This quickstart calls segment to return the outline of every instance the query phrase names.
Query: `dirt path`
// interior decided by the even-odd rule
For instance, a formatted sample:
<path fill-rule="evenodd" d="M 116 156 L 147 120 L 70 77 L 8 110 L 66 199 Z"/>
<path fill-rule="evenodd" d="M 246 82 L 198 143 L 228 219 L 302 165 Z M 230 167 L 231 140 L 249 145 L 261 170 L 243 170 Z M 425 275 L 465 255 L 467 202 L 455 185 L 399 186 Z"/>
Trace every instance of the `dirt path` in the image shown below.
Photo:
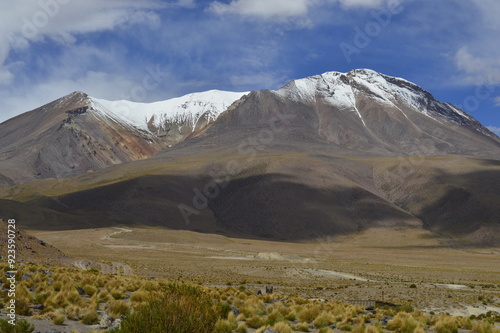
<path fill-rule="evenodd" d="M 104 240 L 111 239 L 112 236 L 117 235 L 123 233 L 132 232 L 132 230 L 124 228 L 119 227 L 115 227 L 115 229 L 118 229 L 118 231 L 111 233 L 102 237 L 101 236 L 101 240 Z"/>

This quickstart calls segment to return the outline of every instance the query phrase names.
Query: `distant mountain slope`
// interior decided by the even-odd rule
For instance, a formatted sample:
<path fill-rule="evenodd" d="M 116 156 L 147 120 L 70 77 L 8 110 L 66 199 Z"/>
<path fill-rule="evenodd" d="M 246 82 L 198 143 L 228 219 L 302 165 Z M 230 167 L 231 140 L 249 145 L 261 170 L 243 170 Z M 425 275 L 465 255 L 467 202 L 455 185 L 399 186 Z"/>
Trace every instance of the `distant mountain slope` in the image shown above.
<path fill-rule="evenodd" d="M 98 111 L 89 106 L 90 101 L 88 96 L 82 93 L 74 93 L 33 111 L 18 116 L 0 124 L 0 162 L 1 186 L 6 186 L 38 179 L 66 177 L 90 171 L 101 169 L 109 166 L 152 156 L 164 147 L 163 143 L 150 133 L 139 130 L 129 125 L 121 123 L 118 119 Z"/>
<path fill-rule="evenodd" d="M 347 73 L 334 72 L 294 81 L 275 91 L 255 91 L 243 96 L 214 121 L 188 135 L 174 146 L 146 159 L 117 165 L 69 179 L 38 181 L 0 190 L 0 199 L 13 200 L 19 204 L 18 214 L 23 215 L 32 228 L 76 228 L 118 224 L 144 224 L 247 237 L 295 240 L 309 240 L 332 235 L 349 234 L 374 227 L 425 228 L 444 235 L 481 244 L 500 244 L 500 139 L 469 115 L 452 105 L 438 101 L 427 91 L 407 81 L 366 70 L 357 70 Z M 109 119 L 120 118 L 111 112 L 102 111 L 95 103 L 91 109 Z M 139 133 L 154 135 L 149 127 Z"/>
<path fill-rule="evenodd" d="M 82 92 L 76 92 L 35 110 L 23 114 L 0 124 L 0 188 L 38 179 L 68 177 L 122 163 L 150 157 L 165 148 L 185 139 L 195 131 L 199 131 L 216 119 L 219 114 L 227 109 L 243 93 L 233 93 L 217 91 L 203 92 L 161 102 L 148 104 L 123 101 L 113 102 L 91 98 Z"/>

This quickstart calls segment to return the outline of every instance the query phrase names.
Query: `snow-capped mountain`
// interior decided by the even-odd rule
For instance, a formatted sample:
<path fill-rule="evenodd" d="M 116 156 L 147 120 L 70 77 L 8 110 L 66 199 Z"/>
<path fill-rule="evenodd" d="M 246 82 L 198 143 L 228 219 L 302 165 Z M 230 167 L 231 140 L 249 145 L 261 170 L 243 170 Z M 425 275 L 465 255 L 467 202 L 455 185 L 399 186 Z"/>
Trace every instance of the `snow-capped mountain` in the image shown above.
<path fill-rule="evenodd" d="M 403 79 L 389 76 L 365 69 L 357 69 L 347 73 L 331 72 L 292 81 L 281 88 L 273 91 L 256 91 L 248 95 L 231 114 L 223 114 L 204 134 L 208 136 L 243 127 L 269 126 L 270 119 L 276 118 L 276 114 L 284 113 L 288 114 L 285 128 L 273 134 L 273 142 L 277 143 L 281 135 L 284 144 L 291 142 L 298 143 L 311 140 L 327 143 L 338 149 L 349 150 L 357 154 L 376 154 L 406 156 L 459 154 L 495 158 L 500 156 L 499 146 L 500 139 L 471 116 L 451 104 L 438 101 L 427 91 L 415 84 Z"/>
<path fill-rule="evenodd" d="M 71 176 L 90 171 L 97 170 L 121 163 L 147 158 L 183 140 L 194 132 L 201 130 L 216 119 L 244 94 L 213 90 L 205 92 L 192 94 L 155 103 L 136 103 L 128 101 L 110 101 L 93 98 L 82 92 L 75 92 L 34 110 L 8 120 L 0 125 L 0 187 L 12 185 L 40 178 L 57 178 Z"/>
<path fill-rule="evenodd" d="M 416 85 L 403 79 L 387 76 L 370 70 L 360 69 L 346 73 L 332 72 L 292 81 L 276 91 L 234 92 L 211 90 L 153 103 L 139 103 L 127 101 L 110 101 L 91 97 L 81 92 L 72 93 L 44 106 L 11 119 L 0 125 L 0 187 L 47 177 L 66 177 L 123 163 L 150 157 L 188 138 L 194 138 L 209 143 L 204 146 L 233 146 L 246 133 L 269 127 L 279 113 L 287 112 L 292 116 L 283 129 L 273 134 L 273 144 L 281 143 L 286 146 L 301 145 L 311 142 L 326 144 L 333 149 L 350 150 L 358 154 L 399 155 L 403 156 L 460 154 L 496 158 L 499 154 L 500 139 L 469 115 L 452 105 L 438 101 L 428 92 Z"/>
<path fill-rule="evenodd" d="M 215 121 L 221 113 L 228 109 L 232 104 L 249 92 L 231 92 L 215 90 L 189 94 L 184 96 L 163 101 L 151 103 L 139 103 L 122 100 L 118 101 L 111 101 L 90 97 L 92 107 L 105 113 L 116 119 L 140 129 L 161 136 L 167 135 L 173 131 L 186 134 L 202 128 L 211 122 Z"/>
<path fill-rule="evenodd" d="M 476 120 L 457 107 L 450 104 L 438 101 L 427 91 L 415 84 L 401 78 L 392 77 L 367 69 L 357 69 L 347 73 L 331 72 L 292 81 L 283 87 L 275 91 L 279 95 L 294 101 L 313 103 L 320 99 L 343 111 L 354 112 L 359 118 L 363 125 L 367 126 L 365 119 L 358 109 L 359 98 L 369 96 L 382 107 L 395 108 L 406 118 L 408 118 L 406 112 L 418 112 L 439 123 L 446 122 L 470 127 L 488 136 L 496 136 Z"/>

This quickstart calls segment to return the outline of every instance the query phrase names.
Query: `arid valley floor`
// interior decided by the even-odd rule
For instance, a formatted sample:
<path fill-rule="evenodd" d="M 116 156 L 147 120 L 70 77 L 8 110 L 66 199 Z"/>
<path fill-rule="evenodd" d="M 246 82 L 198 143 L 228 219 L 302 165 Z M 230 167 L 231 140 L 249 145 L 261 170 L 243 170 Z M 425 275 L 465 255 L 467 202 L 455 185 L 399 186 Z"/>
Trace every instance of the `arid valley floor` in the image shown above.
<path fill-rule="evenodd" d="M 147 227 L 129 228 L 110 228 L 44 232 L 31 231 L 33 235 L 55 246 L 76 260 L 68 263 L 80 268 L 96 267 L 106 273 L 136 274 L 153 277 L 163 277 L 169 280 L 224 287 L 230 285 L 236 287 L 244 286 L 248 290 L 256 290 L 271 284 L 278 293 L 346 302 L 353 300 L 383 300 L 397 304 L 408 304 L 427 313 L 446 313 L 457 316 L 479 315 L 488 311 L 500 311 L 500 250 L 496 248 L 465 247 L 452 240 L 438 237 L 420 228 L 388 229 L 371 229 L 354 235 L 334 238 L 319 238 L 315 241 L 299 243 L 273 242 L 255 239 L 238 239 L 215 235 Z"/>

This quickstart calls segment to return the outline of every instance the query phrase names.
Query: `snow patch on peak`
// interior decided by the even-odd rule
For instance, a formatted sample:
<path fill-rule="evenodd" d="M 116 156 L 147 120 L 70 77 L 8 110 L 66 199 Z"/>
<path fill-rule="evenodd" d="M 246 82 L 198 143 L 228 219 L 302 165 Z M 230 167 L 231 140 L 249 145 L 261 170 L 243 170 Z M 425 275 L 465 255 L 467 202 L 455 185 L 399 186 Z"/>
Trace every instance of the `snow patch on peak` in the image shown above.
<path fill-rule="evenodd" d="M 389 105 L 400 110 L 404 105 L 438 122 L 444 119 L 450 122 L 462 123 L 461 119 L 471 119 L 457 108 L 449 106 L 436 100 L 430 93 L 413 83 L 404 79 L 388 76 L 369 69 L 355 69 L 346 73 L 336 72 L 327 72 L 323 74 L 293 81 L 274 92 L 279 95 L 298 102 L 307 103 L 314 102 L 319 96 L 332 105 L 360 113 L 356 107 L 357 96 L 364 94 L 373 97 L 378 103 Z"/>
<path fill-rule="evenodd" d="M 249 92 L 232 92 L 213 90 L 197 93 L 193 93 L 180 97 L 158 102 L 150 103 L 140 103 L 123 100 L 115 101 L 111 101 L 95 98 L 91 98 L 93 106 L 96 110 L 106 113 L 112 117 L 142 130 L 149 131 L 150 124 L 157 128 L 161 128 L 167 123 L 174 123 L 190 125 L 193 130 L 201 117 L 206 116 L 211 120 L 214 120 L 232 104 Z"/>

